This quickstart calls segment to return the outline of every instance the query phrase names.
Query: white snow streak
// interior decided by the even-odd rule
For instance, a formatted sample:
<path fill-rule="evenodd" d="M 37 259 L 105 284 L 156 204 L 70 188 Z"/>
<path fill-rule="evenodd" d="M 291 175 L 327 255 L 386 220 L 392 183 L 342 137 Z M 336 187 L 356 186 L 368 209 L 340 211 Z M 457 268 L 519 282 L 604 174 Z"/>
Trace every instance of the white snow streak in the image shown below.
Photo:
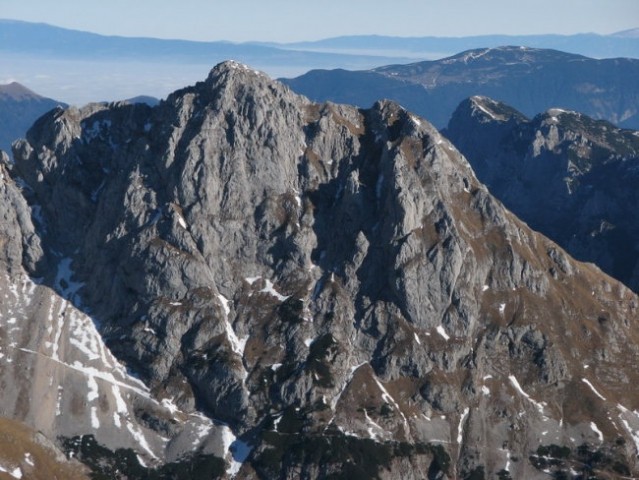
<path fill-rule="evenodd" d="M 632 437 L 635 444 L 636 450 L 639 454 L 639 429 L 633 429 L 628 419 L 632 420 L 635 425 L 639 424 L 639 413 L 636 411 L 633 412 L 618 403 L 617 408 L 622 412 L 619 418 L 622 422 L 625 428 Z"/>
<path fill-rule="evenodd" d="M 284 301 L 290 297 L 291 296 L 285 296 L 276 291 L 273 284 L 269 279 L 265 280 L 266 285 L 261 291 L 260 289 L 260 293 L 267 293 L 275 297 L 280 301 Z"/>
<path fill-rule="evenodd" d="M 364 410 L 364 414 L 367 421 L 370 425 L 367 430 L 371 439 L 376 440 L 378 439 L 378 437 L 382 436 L 384 432 L 384 429 L 371 419 L 368 414 L 365 408 Z M 375 430 L 375 428 L 381 432 L 380 434 L 375 433 L 374 428 Z"/>
<path fill-rule="evenodd" d="M 487 115 L 492 119 L 496 119 L 495 115 L 490 111 L 484 107 L 484 106 L 477 102 L 476 102 L 473 104 L 481 110 L 481 111 Z"/>
<path fill-rule="evenodd" d="M 227 298 L 220 294 L 218 294 L 218 298 L 222 306 L 224 312 L 225 328 L 227 333 L 227 337 L 231 345 L 232 350 L 241 357 L 244 357 L 244 352 L 248 337 L 239 338 L 235 332 L 231 323 L 228 319 L 228 316 L 230 312 L 229 301 Z"/>
<path fill-rule="evenodd" d="M 596 422 L 591 422 L 590 425 L 591 429 L 597 434 L 601 441 L 603 441 L 603 433 L 600 431 L 595 423 Z"/>
<path fill-rule="evenodd" d="M 100 421 L 97 412 L 97 407 L 93 406 L 90 410 L 91 418 L 91 424 L 94 429 L 98 429 L 100 426 Z"/>
<path fill-rule="evenodd" d="M 221 294 L 218 294 L 218 298 L 220 301 L 224 311 L 227 316 L 230 314 L 229 300 Z"/>
<path fill-rule="evenodd" d="M 528 395 L 522 388 L 514 375 L 509 375 L 509 379 L 511 383 L 519 393 L 523 396 L 534 405 L 535 405 L 539 412 L 543 415 L 544 411 L 544 404 L 537 402 Z"/>
<path fill-rule="evenodd" d="M 582 381 L 588 385 L 593 392 L 594 393 L 601 399 L 605 401 L 606 401 L 606 398 L 598 392 L 595 388 L 586 378 L 582 378 Z"/>
<path fill-rule="evenodd" d="M 458 426 L 458 430 L 457 443 L 460 445 L 463 439 L 463 431 L 464 423 L 469 413 L 469 407 L 466 407 L 460 419 L 459 425 Z"/>
<path fill-rule="evenodd" d="M 132 435 L 140 446 L 143 449 L 153 458 L 157 459 L 157 456 L 154 454 L 141 430 L 138 426 L 132 424 L 131 422 L 127 421 L 127 428 Z"/>
<path fill-rule="evenodd" d="M 408 422 L 406 418 L 399 405 L 377 378 L 375 377 L 375 381 L 377 385 L 381 391 L 383 400 L 390 404 L 392 404 L 399 414 L 400 414 L 404 421 L 405 432 L 408 433 L 409 431 Z"/>

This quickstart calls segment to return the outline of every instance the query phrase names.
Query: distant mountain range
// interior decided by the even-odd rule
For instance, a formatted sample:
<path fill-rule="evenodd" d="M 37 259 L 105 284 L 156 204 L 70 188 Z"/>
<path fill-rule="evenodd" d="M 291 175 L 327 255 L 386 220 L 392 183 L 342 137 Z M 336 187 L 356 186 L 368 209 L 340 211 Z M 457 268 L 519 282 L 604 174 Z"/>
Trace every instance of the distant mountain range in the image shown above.
<path fill-rule="evenodd" d="M 331 68 L 340 65 L 350 68 L 366 68 L 396 59 L 396 55 L 386 56 L 298 51 L 284 45 L 272 45 L 253 43 L 234 43 L 226 41 L 201 42 L 195 41 L 113 36 L 108 36 L 62 28 L 46 24 L 0 19 L 0 52 L 15 54 L 48 56 L 47 58 L 105 60 L 113 59 L 122 60 L 134 59 L 146 62 L 156 60 L 174 63 L 202 63 L 211 66 L 223 59 L 235 59 L 245 62 L 250 62 L 258 68 L 271 66 L 304 67 L 311 65 Z"/>
<path fill-rule="evenodd" d="M 313 70 L 299 77 L 283 81 L 297 91 L 316 101 L 331 101 L 368 107 L 381 98 L 388 98 L 423 116 L 440 128 L 445 126 L 457 105 L 465 98 L 475 95 L 489 96 L 511 105 L 530 117 L 553 106 L 579 111 L 596 118 L 605 119 L 626 128 L 639 128 L 639 60 L 626 58 L 598 60 L 554 50 L 509 46 L 470 50 L 441 60 L 419 62 L 406 65 L 393 65 L 365 71 L 325 70 Z"/>
<path fill-rule="evenodd" d="M 311 42 L 301 42 L 285 44 L 287 48 L 310 51 L 357 54 L 398 55 L 426 59 L 433 59 L 480 47 L 496 47 L 504 45 L 523 45 L 536 48 L 555 49 L 596 58 L 628 57 L 639 58 L 639 28 L 609 35 L 587 34 L 565 35 L 493 35 L 458 37 L 401 37 L 370 35 L 337 37 Z"/>

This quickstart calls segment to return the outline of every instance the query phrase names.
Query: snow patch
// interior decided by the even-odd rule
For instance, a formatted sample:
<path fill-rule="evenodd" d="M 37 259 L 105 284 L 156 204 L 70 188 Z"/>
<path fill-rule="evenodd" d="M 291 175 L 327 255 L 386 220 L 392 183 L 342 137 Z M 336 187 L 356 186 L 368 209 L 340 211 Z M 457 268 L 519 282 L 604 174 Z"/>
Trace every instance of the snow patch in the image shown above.
<path fill-rule="evenodd" d="M 137 442 L 139 446 L 147 452 L 153 458 L 157 459 L 157 457 L 152 450 L 149 445 L 144 435 L 139 427 L 135 425 L 128 421 L 127 422 L 127 428 L 128 430 Z"/>
<path fill-rule="evenodd" d="M 4 473 L 8 473 L 8 474 L 17 479 L 21 479 L 23 474 L 22 475 L 22 470 L 18 467 L 14 468 L 8 467 L 8 468 L 1 465 L 0 466 L 0 472 Z"/>
<path fill-rule="evenodd" d="M 91 416 L 91 422 L 92 428 L 97 429 L 99 429 L 100 425 L 100 421 L 97 412 L 97 408 L 98 407 L 94 406 L 90 408 Z"/>
<path fill-rule="evenodd" d="M 457 443 L 460 445 L 463 439 L 463 431 L 464 423 L 468 415 L 470 410 L 469 407 L 466 407 L 460 419 L 460 421 L 458 427 Z"/>
<path fill-rule="evenodd" d="M 635 444 L 636 450 L 639 454 L 639 429 L 633 429 L 629 421 L 630 419 L 636 426 L 639 422 L 639 413 L 635 411 L 633 412 L 618 403 L 617 408 L 622 412 L 619 418 L 622 422 L 625 428 L 632 437 Z"/>
<path fill-rule="evenodd" d="M 72 259 L 68 258 L 62 258 L 59 262 L 55 280 L 54 283 L 55 288 L 67 299 L 77 304 L 77 293 L 84 285 L 83 283 L 74 281 L 72 279 L 74 273 L 71 267 Z"/>
<path fill-rule="evenodd" d="M 239 471 L 239 470 L 250 454 L 252 450 L 252 448 L 249 444 L 238 439 L 236 439 L 231 445 L 230 449 L 232 456 L 232 462 L 230 467 L 227 471 L 233 479 Z"/>
<path fill-rule="evenodd" d="M 99 398 L 99 388 L 97 383 L 94 377 L 92 376 L 88 376 L 87 379 L 87 384 L 89 391 L 87 395 L 87 401 L 92 402 Z"/>
<path fill-rule="evenodd" d="M 260 289 L 260 293 L 266 293 L 271 295 L 275 297 L 280 301 L 282 302 L 289 298 L 291 296 L 285 296 L 276 291 L 273 284 L 269 279 L 265 280 L 266 285 L 265 286 L 261 291 Z"/>
<path fill-rule="evenodd" d="M 221 294 L 218 294 L 218 299 L 219 299 L 226 316 L 230 314 L 229 300 Z"/>
<path fill-rule="evenodd" d="M 183 216 L 178 213 L 177 215 L 177 219 L 179 224 L 183 229 L 188 230 L 188 225 Z"/>
<path fill-rule="evenodd" d="M 174 404 L 172 399 L 167 398 L 163 398 L 161 402 L 161 405 L 165 408 L 173 415 L 180 411 L 178 407 Z"/>
<path fill-rule="evenodd" d="M 481 111 L 490 117 L 491 119 L 496 120 L 497 120 L 496 116 L 490 111 L 482 105 L 478 103 L 474 104 L 478 107 L 480 111 Z"/>
<path fill-rule="evenodd" d="M 447 334 L 442 325 L 440 325 L 436 327 L 436 331 L 440 334 L 438 335 L 442 336 L 447 342 L 450 338 L 451 337 Z"/>
<path fill-rule="evenodd" d="M 225 455 L 229 462 L 229 466 L 225 472 L 232 478 L 238 474 L 242 465 L 250 453 L 251 449 L 247 444 L 237 439 L 237 438 L 228 426 L 222 426 L 222 438 Z"/>
<path fill-rule="evenodd" d="M 381 427 L 375 422 L 370 418 L 366 410 L 367 409 L 364 409 L 364 413 L 366 420 L 369 424 L 370 425 L 367 429 L 369 435 L 371 439 L 376 440 L 383 435 L 384 431 L 385 430 Z M 374 429 L 378 429 L 377 430 L 382 433 L 379 434 L 374 431 Z"/>
<path fill-rule="evenodd" d="M 421 342 L 417 333 L 415 331 L 414 333 L 414 337 L 416 342 L 420 345 L 421 345 Z"/>
<path fill-rule="evenodd" d="M 251 451 L 251 448 L 245 443 L 237 439 L 230 428 L 225 425 L 222 428 L 222 443 L 225 454 L 225 458 L 230 462 L 226 472 L 231 478 L 235 477 L 239 472 L 242 465 Z"/>

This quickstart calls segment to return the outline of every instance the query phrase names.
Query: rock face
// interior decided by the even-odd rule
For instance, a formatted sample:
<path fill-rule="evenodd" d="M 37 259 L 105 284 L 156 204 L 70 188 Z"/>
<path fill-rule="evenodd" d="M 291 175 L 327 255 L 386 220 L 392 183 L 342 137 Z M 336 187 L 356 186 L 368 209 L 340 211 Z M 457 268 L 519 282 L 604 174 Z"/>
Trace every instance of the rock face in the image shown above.
<path fill-rule="evenodd" d="M 619 129 L 605 121 L 596 121 L 585 115 L 553 108 L 530 120 L 507 105 L 484 97 L 472 97 L 459 105 L 445 133 L 468 159 L 477 175 L 504 204 L 532 227 L 553 239 L 578 259 L 595 263 L 606 272 L 637 291 L 639 287 L 639 254 L 636 240 L 639 236 L 638 196 L 639 176 L 639 132 Z"/>
<path fill-rule="evenodd" d="M 439 128 L 445 127 L 457 105 L 466 98 L 476 95 L 492 97 L 513 106 L 530 116 L 554 107 L 576 110 L 599 119 L 604 119 L 623 127 L 639 129 L 639 91 L 634 80 L 639 74 L 639 60 L 626 58 L 604 59 L 599 60 L 553 50 L 521 47 L 500 47 L 470 50 L 441 60 L 420 62 L 408 65 L 391 65 L 367 71 L 313 70 L 299 77 L 284 81 L 296 91 L 316 101 L 335 101 L 367 107 L 380 98 L 388 98 L 400 103 L 410 110 L 427 118 Z"/>
<path fill-rule="evenodd" d="M 25 133 L 31 126 L 37 118 L 55 107 L 63 104 L 52 99 L 43 97 L 15 82 L 4 85 L 0 85 L 0 149 L 7 151 L 11 148 L 11 143 L 19 138 L 24 137 Z"/>
<path fill-rule="evenodd" d="M 561 248 L 528 228 L 495 200 L 475 177 L 466 160 L 430 124 L 388 101 L 365 110 L 334 104 L 316 104 L 244 66 L 229 61 L 214 68 L 206 81 L 172 94 L 157 107 L 124 104 L 57 110 L 40 119 L 14 149 L 15 165 L 5 162 L 2 193 L 16 200 L 4 205 L 3 261 L 9 272 L 3 292 L 27 285 L 15 295 L 24 329 L 41 329 L 41 336 L 21 334 L 13 357 L 58 369 L 63 387 L 76 388 L 78 401 L 61 394 L 60 415 L 47 434 L 66 437 L 63 446 L 91 466 L 98 450 L 131 447 L 141 461 L 172 478 L 214 477 L 261 478 L 544 478 L 551 474 L 636 475 L 639 431 L 637 296 L 593 266 L 574 262 Z M 34 426 L 39 420 L 15 409 L 8 414 Z M 4 364 L 5 383 L 23 378 Z M 36 372 L 30 379 L 32 392 L 46 376 Z M 11 328 L 11 314 L 2 312 L 3 328 Z M 178 476 L 179 465 L 191 465 L 185 477 Z M 70 377 L 79 371 L 85 382 L 76 384 Z M 143 466 L 133 461 L 126 464 L 137 473 Z"/>

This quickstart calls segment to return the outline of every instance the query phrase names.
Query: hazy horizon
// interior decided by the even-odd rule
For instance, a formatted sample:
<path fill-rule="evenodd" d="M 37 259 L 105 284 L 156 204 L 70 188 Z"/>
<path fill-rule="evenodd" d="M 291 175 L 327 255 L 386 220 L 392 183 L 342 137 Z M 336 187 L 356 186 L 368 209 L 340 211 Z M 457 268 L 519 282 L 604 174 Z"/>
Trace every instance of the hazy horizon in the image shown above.
<path fill-rule="evenodd" d="M 47 24 L 57 27 L 109 36 L 240 43 L 252 41 L 286 43 L 318 40 L 346 36 L 369 35 L 408 37 L 434 36 L 447 38 L 492 35 L 570 35 L 580 33 L 610 34 L 639 27 L 639 0 L 564 0 L 560 2 L 541 0 L 534 3 L 516 4 L 510 0 L 490 0 L 483 2 L 464 0 L 435 0 L 428 2 L 413 0 L 399 0 L 390 8 L 378 1 L 352 0 L 348 2 L 329 0 L 312 5 L 283 0 L 273 0 L 267 3 L 244 0 L 227 4 L 208 0 L 190 0 L 178 6 L 167 0 L 114 0 L 108 3 L 89 0 L 79 8 L 76 0 L 60 0 L 54 3 L 43 0 L 0 0 L 0 17 L 4 19 Z M 155 58 L 136 62 L 85 58 L 79 61 L 42 55 L 20 56 L 6 50 L 0 52 L 0 85 L 17 81 L 41 95 L 74 105 L 82 105 L 90 102 L 119 100 L 146 94 L 162 99 L 170 92 L 204 79 L 213 66 L 226 58 L 213 56 L 193 62 L 177 64 Z M 385 65 L 366 60 L 358 64 L 339 62 L 333 64 L 291 63 L 245 62 L 275 78 L 296 76 L 314 68 L 362 69 Z M 350 51 L 342 49 L 339 53 L 356 53 L 360 55 L 387 55 L 397 59 L 396 63 L 407 63 L 408 55 L 413 61 L 440 59 L 459 51 L 414 51 L 400 59 L 401 51 Z"/>
<path fill-rule="evenodd" d="M 326 0 L 312 3 L 275 0 L 268 2 L 246 0 L 224 3 L 207 0 L 191 0 L 179 4 L 166 0 L 113 0 L 109 2 L 85 1 L 80 9 L 76 0 L 60 0 L 53 2 L 46 0 L 0 0 L 1 17 L 32 22 L 40 22 L 67 28 L 108 35 L 204 41 L 263 42 L 288 42 L 311 41 L 345 35 L 434 36 L 517 35 L 597 33 L 605 35 L 639 27 L 639 2 L 635 0 L 543 0 L 521 3 L 510 0 L 488 0 L 481 2 L 470 0 L 397 0 L 392 7 L 378 0 Z"/>

